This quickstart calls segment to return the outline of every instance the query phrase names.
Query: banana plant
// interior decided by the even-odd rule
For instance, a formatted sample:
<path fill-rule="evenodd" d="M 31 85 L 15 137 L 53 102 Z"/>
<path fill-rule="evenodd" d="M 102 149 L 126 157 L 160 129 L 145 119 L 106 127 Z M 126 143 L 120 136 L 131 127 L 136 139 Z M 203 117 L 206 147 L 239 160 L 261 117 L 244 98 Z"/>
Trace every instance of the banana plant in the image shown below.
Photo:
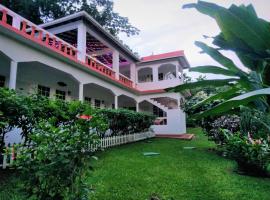
<path fill-rule="evenodd" d="M 207 54 L 222 66 L 199 66 L 190 68 L 190 72 L 198 72 L 206 74 L 214 74 L 223 75 L 225 79 L 219 79 L 205 80 L 183 84 L 173 88 L 168 88 L 167 91 L 178 92 L 194 88 L 202 88 L 211 86 L 216 87 L 220 87 L 225 85 L 229 86 L 226 90 L 213 95 L 194 106 L 195 109 L 206 103 L 219 99 L 225 100 L 224 102 L 208 110 L 194 115 L 198 118 L 222 114 L 240 106 L 252 103 L 259 109 L 263 111 L 269 110 L 269 104 L 270 86 L 270 23 L 258 17 L 252 5 L 245 6 L 243 5 L 239 6 L 233 5 L 228 9 L 215 4 L 202 1 L 198 1 L 198 3 L 187 4 L 182 8 L 195 8 L 200 12 L 213 18 L 217 23 L 221 31 L 217 36 L 212 37 L 215 48 L 208 45 L 202 42 L 196 41 L 195 44 L 202 49 L 202 52 Z M 248 70 L 243 70 L 230 59 L 221 53 L 222 50 L 232 50 Z"/>

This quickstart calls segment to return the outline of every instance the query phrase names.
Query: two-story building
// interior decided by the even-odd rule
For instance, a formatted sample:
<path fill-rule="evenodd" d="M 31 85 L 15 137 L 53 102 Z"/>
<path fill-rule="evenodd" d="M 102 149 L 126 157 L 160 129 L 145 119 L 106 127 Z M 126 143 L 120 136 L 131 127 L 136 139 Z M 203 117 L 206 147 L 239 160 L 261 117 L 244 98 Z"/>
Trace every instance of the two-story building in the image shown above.
<path fill-rule="evenodd" d="M 185 114 L 180 108 L 182 94 L 166 92 L 165 88 L 176 86 L 183 83 L 183 69 L 188 68 L 189 65 L 183 51 L 178 51 L 145 57 L 140 59 L 116 38 L 109 33 L 85 12 L 81 12 L 37 26 L 0 4 L 0 86 L 16 90 L 26 94 L 36 92 L 48 97 L 69 100 L 77 99 L 101 108 L 125 108 L 134 110 L 138 112 L 150 112 L 158 116 L 153 128 L 156 134 L 181 134 L 186 132 Z"/>

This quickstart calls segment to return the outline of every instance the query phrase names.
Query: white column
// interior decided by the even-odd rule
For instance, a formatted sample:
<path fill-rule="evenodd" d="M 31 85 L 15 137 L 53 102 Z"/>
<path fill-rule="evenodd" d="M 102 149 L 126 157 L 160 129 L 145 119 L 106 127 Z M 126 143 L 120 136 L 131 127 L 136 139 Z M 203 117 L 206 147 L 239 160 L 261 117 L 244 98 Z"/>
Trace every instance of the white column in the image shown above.
<path fill-rule="evenodd" d="M 9 85 L 9 89 L 16 89 L 16 85 L 17 73 L 17 67 L 18 63 L 13 61 L 11 61 L 10 70 Z"/>
<path fill-rule="evenodd" d="M 12 25 L 13 27 L 19 30 L 20 30 L 20 28 L 21 22 L 19 17 L 17 16 L 13 16 Z"/>
<path fill-rule="evenodd" d="M 85 62 L 86 48 L 86 41 L 87 33 L 85 24 L 83 22 L 78 25 L 77 42 L 77 48 L 79 52 L 78 53 L 78 59 L 83 62 Z"/>
<path fill-rule="evenodd" d="M 140 103 L 136 102 L 136 112 L 139 112 L 139 104 Z"/>
<path fill-rule="evenodd" d="M 84 100 L 83 95 L 83 90 L 84 86 L 83 88 L 83 83 L 79 83 L 79 100 L 82 101 Z"/>
<path fill-rule="evenodd" d="M 136 85 L 136 67 L 135 63 L 132 63 L 130 66 L 130 75 L 131 79 L 133 82 L 133 87 L 137 86 Z"/>
<path fill-rule="evenodd" d="M 152 67 L 153 71 L 153 82 L 158 82 L 158 67 L 156 66 L 154 66 Z"/>
<path fill-rule="evenodd" d="M 114 103 L 115 105 L 115 109 L 118 109 L 118 97 L 119 96 L 115 95 L 115 99 Z"/>
<path fill-rule="evenodd" d="M 119 79 L 119 52 L 117 50 L 113 50 L 113 69 L 116 73 L 116 79 Z"/>

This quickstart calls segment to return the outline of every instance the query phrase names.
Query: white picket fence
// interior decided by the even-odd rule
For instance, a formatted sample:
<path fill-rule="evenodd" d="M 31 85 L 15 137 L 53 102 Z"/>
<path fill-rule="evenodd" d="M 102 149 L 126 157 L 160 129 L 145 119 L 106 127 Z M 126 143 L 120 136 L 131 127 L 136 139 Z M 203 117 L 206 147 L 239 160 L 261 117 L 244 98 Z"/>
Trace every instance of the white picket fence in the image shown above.
<path fill-rule="evenodd" d="M 139 141 L 155 137 L 155 135 L 154 133 L 149 131 L 150 132 L 139 133 L 127 135 L 115 136 L 107 137 L 100 139 L 100 142 L 96 145 L 91 145 L 89 150 L 93 152 L 98 150 L 100 149 L 104 149 L 112 147 L 130 143 Z M 10 154 L 2 154 L 2 161 L 0 161 L 0 169 L 5 169 L 10 166 L 12 166 L 13 162 L 12 153 L 8 153 Z"/>

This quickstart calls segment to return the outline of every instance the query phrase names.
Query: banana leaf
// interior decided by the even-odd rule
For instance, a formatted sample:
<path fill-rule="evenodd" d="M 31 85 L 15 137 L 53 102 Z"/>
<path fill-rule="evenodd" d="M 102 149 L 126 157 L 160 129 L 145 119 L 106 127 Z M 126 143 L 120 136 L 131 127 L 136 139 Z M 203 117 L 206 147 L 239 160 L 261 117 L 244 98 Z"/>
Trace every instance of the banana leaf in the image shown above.
<path fill-rule="evenodd" d="M 240 95 L 231 99 L 212 108 L 204 112 L 197 114 L 194 115 L 195 118 L 203 118 L 211 115 L 212 116 L 219 115 L 225 113 L 233 108 L 233 109 L 238 107 L 242 105 L 245 105 L 251 102 L 256 100 L 260 97 L 263 97 L 267 95 L 270 95 L 270 88 L 267 88 L 263 89 L 257 90 Z"/>

